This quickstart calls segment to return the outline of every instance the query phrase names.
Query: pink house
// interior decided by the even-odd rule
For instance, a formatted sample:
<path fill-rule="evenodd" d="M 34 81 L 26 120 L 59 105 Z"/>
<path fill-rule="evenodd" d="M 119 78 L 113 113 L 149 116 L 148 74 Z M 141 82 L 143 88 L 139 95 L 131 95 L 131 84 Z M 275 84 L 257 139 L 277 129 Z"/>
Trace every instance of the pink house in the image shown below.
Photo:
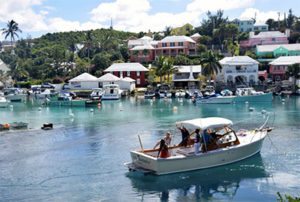
<path fill-rule="evenodd" d="M 290 31 L 289 29 L 286 29 L 286 32 L 284 33 L 278 31 L 274 31 L 260 32 L 259 34 L 255 35 L 254 32 L 250 32 L 249 40 L 243 41 L 240 42 L 240 46 L 243 47 L 254 47 L 257 45 L 266 45 L 285 44 L 289 44 L 288 39 Z"/>
<path fill-rule="evenodd" d="M 287 77 L 286 79 L 286 71 L 288 68 L 288 66 L 290 66 L 294 64 L 300 63 L 300 56 L 282 56 L 269 63 L 270 67 L 269 68 L 269 74 L 273 81 L 276 81 L 288 79 Z"/>
<path fill-rule="evenodd" d="M 130 49 L 130 60 L 131 62 L 148 63 L 154 61 L 155 57 L 155 53 L 154 48 L 152 45 L 148 44 L 148 45 L 139 46 L 133 47 L 135 48 Z"/>
<path fill-rule="evenodd" d="M 168 36 L 158 42 L 157 47 L 156 49 L 155 47 L 155 55 L 157 56 L 161 55 L 171 57 L 175 57 L 179 55 L 185 54 L 190 55 L 195 55 L 196 53 L 196 42 L 191 38 L 187 36 Z"/>

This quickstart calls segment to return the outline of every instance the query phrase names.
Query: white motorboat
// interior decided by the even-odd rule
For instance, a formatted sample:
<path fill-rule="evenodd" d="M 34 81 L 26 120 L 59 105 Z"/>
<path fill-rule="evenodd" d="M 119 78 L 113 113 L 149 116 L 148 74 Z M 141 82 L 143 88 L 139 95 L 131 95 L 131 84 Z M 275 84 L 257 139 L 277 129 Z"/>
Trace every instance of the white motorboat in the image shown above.
<path fill-rule="evenodd" d="M 178 91 L 175 93 L 175 97 L 178 98 L 184 98 L 186 94 L 186 92 L 179 90 L 181 91 Z"/>
<path fill-rule="evenodd" d="M 4 96 L 0 94 L 0 108 L 3 108 L 8 106 L 9 102 Z"/>
<path fill-rule="evenodd" d="M 202 92 L 198 89 L 189 89 L 186 93 L 186 98 L 190 98 L 194 97 L 195 98 L 199 97 L 203 97 L 203 96 Z"/>
<path fill-rule="evenodd" d="M 56 97 L 58 96 L 58 92 L 54 91 L 56 90 L 50 89 L 45 89 L 44 91 L 39 93 L 35 94 L 36 98 L 39 99 L 49 98 Z"/>
<path fill-rule="evenodd" d="M 116 100 L 120 99 L 121 92 L 119 86 L 120 85 L 114 84 L 109 84 L 104 86 L 104 90 L 102 96 L 102 100 Z"/>
<path fill-rule="evenodd" d="M 132 162 L 124 164 L 129 168 L 130 171 L 138 171 L 160 175 L 181 172 L 207 168 L 219 166 L 228 164 L 242 160 L 252 156 L 255 154 L 260 152 L 263 142 L 267 134 L 272 129 L 263 128 L 269 119 L 258 129 L 252 130 L 243 130 L 236 132 L 231 128 L 233 124 L 232 121 L 224 118 L 214 117 L 209 118 L 201 118 L 183 121 L 177 123 L 185 126 L 186 128 L 194 130 L 198 128 L 205 130 L 210 129 L 213 141 L 204 145 L 201 150 L 195 153 L 193 145 L 193 140 L 189 142 L 187 147 L 181 146 L 181 143 L 176 146 L 172 146 L 168 148 L 168 152 L 169 156 L 166 158 L 162 158 L 158 157 L 158 153 L 159 149 L 139 150 L 130 151 Z"/>
<path fill-rule="evenodd" d="M 93 90 L 92 88 L 92 93 L 90 94 L 90 98 L 93 100 L 100 100 L 102 97 L 103 93 L 103 89 L 101 88 L 94 88 Z"/>
<path fill-rule="evenodd" d="M 155 97 L 155 92 L 151 91 L 146 91 L 144 95 L 144 98 L 147 99 L 153 99 L 151 98 Z"/>
<path fill-rule="evenodd" d="M 25 101 L 26 97 L 26 92 L 25 94 L 24 90 L 17 88 L 9 88 L 4 90 L 4 94 L 6 99 L 12 102 L 20 102 Z"/>
<path fill-rule="evenodd" d="M 232 96 L 233 94 L 233 92 L 228 89 L 225 89 L 223 90 L 219 93 L 223 96 Z"/>
<path fill-rule="evenodd" d="M 231 104 L 235 98 L 235 96 L 222 96 L 218 94 L 216 94 L 216 95 L 204 97 L 198 98 L 196 100 L 197 103 L 202 104 Z"/>
<path fill-rule="evenodd" d="M 272 93 L 266 93 L 259 91 L 258 92 L 256 91 L 252 88 L 237 88 L 236 93 L 236 97 L 234 98 L 234 102 L 271 102 L 272 100 Z"/>
<path fill-rule="evenodd" d="M 172 97 L 172 93 L 167 91 L 160 91 L 159 94 L 160 98 L 166 98 L 164 97 L 171 98 Z"/>

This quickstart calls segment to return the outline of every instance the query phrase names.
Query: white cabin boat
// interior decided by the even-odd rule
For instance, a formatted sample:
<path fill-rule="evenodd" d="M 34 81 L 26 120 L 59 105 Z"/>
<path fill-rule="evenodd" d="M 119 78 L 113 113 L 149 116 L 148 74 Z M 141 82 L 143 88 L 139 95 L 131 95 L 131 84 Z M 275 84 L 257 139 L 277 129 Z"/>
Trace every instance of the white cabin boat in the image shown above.
<path fill-rule="evenodd" d="M 52 89 L 45 89 L 44 91 L 36 94 L 35 93 L 36 99 L 41 99 L 48 98 L 57 97 L 59 93 Z"/>
<path fill-rule="evenodd" d="M 103 89 L 101 88 L 94 88 L 93 90 L 92 88 L 92 93 L 90 94 L 90 98 L 93 100 L 100 100 L 102 97 L 103 93 Z"/>
<path fill-rule="evenodd" d="M 26 97 L 26 92 L 25 94 L 24 90 L 17 88 L 9 88 L 4 90 L 4 94 L 6 99 L 12 102 L 20 102 L 25 101 Z"/>
<path fill-rule="evenodd" d="M 121 95 L 121 91 L 120 90 L 119 85 L 115 84 L 108 84 L 103 87 L 104 90 L 102 96 L 102 100 L 116 100 L 120 99 Z"/>
<path fill-rule="evenodd" d="M 9 102 L 4 96 L 5 95 L 1 95 L 0 93 L 0 108 L 3 108 L 8 106 Z"/>
<path fill-rule="evenodd" d="M 246 130 L 236 132 L 230 127 L 233 125 L 232 121 L 224 118 L 214 117 L 208 118 L 201 118 L 179 122 L 176 124 L 181 124 L 189 129 L 193 129 L 201 128 L 201 130 L 211 129 L 214 140 L 205 145 L 205 149 L 195 153 L 193 145 L 193 140 L 189 142 L 187 147 L 182 147 L 180 143 L 176 146 L 172 146 L 168 148 L 169 157 L 163 158 L 158 157 L 158 149 L 140 150 L 131 151 L 131 155 L 132 163 L 124 163 L 129 169 L 131 171 L 138 171 L 160 175 L 181 172 L 207 168 L 219 166 L 228 164 L 242 160 L 252 156 L 255 154 L 260 152 L 263 142 L 270 129 L 263 129 L 263 127 L 266 123 L 259 129 L 246 131 Z"/>
<path fill-rule="evenodd" d="M 260 92 L 255 91 L 253 88 L 237 88 L 236 92 L 236 96 L 234 100 L 236 102 L 271 102 L 272 100 L 272 93 L 268 93 Z"/>

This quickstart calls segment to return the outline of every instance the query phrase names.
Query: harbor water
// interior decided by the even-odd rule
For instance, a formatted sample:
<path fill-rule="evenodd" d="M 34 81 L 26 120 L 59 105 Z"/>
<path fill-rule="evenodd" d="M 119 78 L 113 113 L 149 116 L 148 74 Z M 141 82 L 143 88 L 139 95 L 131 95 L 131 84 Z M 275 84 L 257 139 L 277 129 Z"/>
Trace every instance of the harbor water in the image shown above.
<path fill-rule="evenodd" d="M 133 98 L 124 99 L 117 101 L 104 101 L 100 107 L 68 107 L 42 106 L 34 100 L 29 100 L 25 103 L 14 103 L 8 108 L 0 108 L 0 124 L 9 123 L 15 121 L 29 122 L 29 129 L 24 131 L 16 131 L 0 132 L 0 201 L 208 201 L 212 200 L 225 201 L 276 201 L 278 193 L 299 197 L 300 183 L 300 97 L 292 97 L 284 101 L 279 97 L 275 97 L 272 103 L 249 103 L 198 105 L 186 99 L 148 100 Z M 261 111 L 266 111 L 270 116 L 268 125 L 275 128 L 265 140 L 260 154 L 239 162 L 224 166 L 207 169 L 161 176 L 146 175 L 136 172 L 129 173 L 127 169 L 123 164 L 130 161 L 130 150 L 139 149 L 140 145 L 137 136 L 140 135 L 144 148 L 152 148 L 169 130 L 172 135 L 173 142 L 179 143 L 181 136 L 175 125 L 175 121 L 204 117 L 222 117 L 230 119 L 235 123 L 235 128 L 244 128 L 249 129 L 259 127 L 268 116 Z M 40 129 L 42 125 L 47 122 L 54 123 L 54 129 L 46 131 Z"/>

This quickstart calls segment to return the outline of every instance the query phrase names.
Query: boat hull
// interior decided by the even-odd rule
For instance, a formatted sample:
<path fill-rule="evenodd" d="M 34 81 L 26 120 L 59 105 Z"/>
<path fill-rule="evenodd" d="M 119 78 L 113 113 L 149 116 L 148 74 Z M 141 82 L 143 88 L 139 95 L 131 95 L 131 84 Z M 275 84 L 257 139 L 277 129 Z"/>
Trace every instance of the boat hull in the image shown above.
<path fill-rule="evenodd" d="M 131 152 L 132 163 L 136 166 L 141 168 L 152 172 L 153 174 L 160 175 L 188 171 L 202 169 L 213 167 L 220 166 L 232 163 L 248 158 L 260 152 L 263 143 L 264 137 L 261 139 L 246 145 L 234 147 L 225 148 L 205 153 L 201 153 L 200 155 L 196 155 L 174 158 L 164 158 L 166 159 L 159 158 L 155 158 L 140 152 L 134 151 Z"/>
<path fill-rule="evenodd" d="M 12 95 L 9 95 L 5 96 L 6 99 L 12 102 L 21 102 L 25 100 L 26 99 L 26 95 L 24 94 L 16 94 Z"/>
<path fill-rule="evenodd" d="M 120 95 L 112 94 L 103 94 L 101 99 L 104 100 L 119 100 L 120 99 Z"/>
<path fill-rule="evenodd" d="M 235 98 L 234 96 L 226 96 L 224 97 L 219 97 L 203 98 L 197 99 L 197 103 L 202 104 L 231 104 Z"/>
<path fill-rule="evenodd" d="M 0 108 L 3 108 L 8 107 L 8 103 L 10 102 L 5 101 L 4 102 L 0 102 Z"/>
<path fill-rule="evenodd" d="M 265 94 L 259 95 L 243 96 L 236 96 L 233 101 L 236 102 L 271 102 L 272 100 L 272 93 L 267 93 Z"/>

